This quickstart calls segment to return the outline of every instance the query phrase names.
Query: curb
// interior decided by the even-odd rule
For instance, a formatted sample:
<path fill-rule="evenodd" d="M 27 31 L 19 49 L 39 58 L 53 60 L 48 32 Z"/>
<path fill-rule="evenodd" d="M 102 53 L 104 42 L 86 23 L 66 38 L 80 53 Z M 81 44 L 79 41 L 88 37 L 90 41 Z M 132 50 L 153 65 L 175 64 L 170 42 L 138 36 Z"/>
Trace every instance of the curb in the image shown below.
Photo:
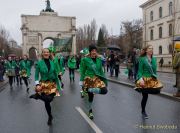
<path fill-rule="evenodd" d="M 167 71 L 157 70 L 157 72 L 162 73 L 171 73 L 175 74 L 175 72 L 173 71 Z M 120 67 L 120 69 L 126 69 L 126 67 Z"/>
<path fill-rule="evenodd" d="M 157 70 L 157 72 L 162 73 L 170 73 L 175 74 L 175 72 L 162 71 Z"/>
<path fill-rule="evenodd" d="M 172 100 L 174 100 L 180 102 L 180 98 L 176 97 L 175 98 L 172 94 L 164 92 L 162 92 L 158 95 L 160 96 L 171 99 Z M 129 83 L 117 81 L 109 78 L 108 79 L 107 77 L 108 81 L 113 82 L 119 84 L 125 85 L 132 88 L 134 87 L 134 85 Z"/>

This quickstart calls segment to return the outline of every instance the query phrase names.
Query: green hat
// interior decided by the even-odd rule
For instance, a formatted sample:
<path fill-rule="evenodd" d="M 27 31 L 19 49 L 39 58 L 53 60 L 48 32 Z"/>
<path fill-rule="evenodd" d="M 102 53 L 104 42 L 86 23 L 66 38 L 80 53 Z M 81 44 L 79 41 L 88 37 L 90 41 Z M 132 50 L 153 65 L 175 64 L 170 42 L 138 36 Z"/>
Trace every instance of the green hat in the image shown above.
<path fill-rule="evenodd" d="M 52 46 L 51 46 L 47 49 L 49 49 L 50 53 L 56 53 L 56 48 Z"/>
<path fill-rule="evenodd" d="M 80 53 L 85 55 L 85 56 L 89 54 L 89 49 L 88 48 L 84 48 L 84 49 L 80 51 Z"/>

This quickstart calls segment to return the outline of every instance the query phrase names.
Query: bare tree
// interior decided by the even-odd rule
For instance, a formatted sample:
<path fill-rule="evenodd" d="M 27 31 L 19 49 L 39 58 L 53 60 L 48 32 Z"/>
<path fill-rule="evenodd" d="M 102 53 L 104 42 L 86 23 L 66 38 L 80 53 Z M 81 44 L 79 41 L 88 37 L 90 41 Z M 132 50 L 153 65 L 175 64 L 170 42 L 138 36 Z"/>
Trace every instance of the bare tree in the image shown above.
<path fill-rule="evenodd" d="M 79 51 L 84 48 L 87 47 L 88 47 L 89 44 L 94 43 L 95 43 L 96 38 L 97 26 L 95 19 L 93 19 L 90 24 L 84 24 L 83 27 L 80 27 L 78 28 L 76 33 L 77 37 L 77 50 Z"/>
<path fill-rule="evenodd" d="M 91 40 L 94 41 L 94 44 L 96 39 L 97 27 L 96 20 L 94 18 L 91 22 L 91 36 L 92 36 Z"/>
<path fill-rule="evenodd" d="M 135 47 L 136 48 L 140 49 L 142 46 L 142 30 L 143 24 L 142 26 L 142 21 L 141 19 L 137 19 L 137 20 L 130 21 L 126 21 L 122 22 L 121 34 L 120 37 L 122 43 L 123 41 L 123 45 L 126 47 L 123 47 L 125 52 L 126 52 L 126 55 L 128 51 L 129 51 L 133 48 Z"/>
<path fill-rule="evenodd" d="M 102 24 L 101 27 L 101 29 L 103 33 L 104 39 L 107 40 L 109 36 L 109 34 L 105 24 Z"/>
<path fill-rule="evenodd" d="M 8 31 L 2 26 L 0 26 L 0 55 L 5 56 L 7 56 L 8 55 L 10 51 L 9 50 L 8 41 L 10 36 Z"/>

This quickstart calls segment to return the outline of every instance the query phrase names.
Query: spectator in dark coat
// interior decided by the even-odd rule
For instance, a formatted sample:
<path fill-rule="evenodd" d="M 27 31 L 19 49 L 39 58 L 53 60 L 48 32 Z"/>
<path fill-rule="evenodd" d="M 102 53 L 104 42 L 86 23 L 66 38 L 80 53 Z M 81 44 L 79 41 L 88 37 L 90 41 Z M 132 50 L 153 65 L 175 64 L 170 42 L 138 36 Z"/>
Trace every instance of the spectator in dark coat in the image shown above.
<path fill-rule="evenodd" d="M 3 64 L 3 62 L 4 61 L 0 60 L 0 82 L 4 81 L 3 75 L 4 75 L 5 68 Z"/>
<path fill-rule="evenodd" d="M 110 76 L 112 77 L 114 73 L 114 63 L 115 65 L 114 53 L 115 52 L 111 51 L 110 58 L 109 58 L 110 72 Z"/>

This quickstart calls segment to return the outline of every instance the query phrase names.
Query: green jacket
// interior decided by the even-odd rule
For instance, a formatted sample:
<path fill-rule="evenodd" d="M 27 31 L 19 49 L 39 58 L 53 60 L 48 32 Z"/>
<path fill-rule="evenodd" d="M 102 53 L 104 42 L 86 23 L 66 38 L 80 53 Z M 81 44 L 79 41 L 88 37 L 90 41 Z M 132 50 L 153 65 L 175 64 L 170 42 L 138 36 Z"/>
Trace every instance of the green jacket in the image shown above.
<path fill-rule="evenodd" d="M 31 72 L 31 62 L 29 60 L 25 61 L 26 60 L 21 60 L 20 63 L 20 71 L 25 70 L 26 70 L 28 78 L 29 76 L 30 78 Z"/>
<path fill-rule="evenodd" d="M 179 67 L 180 67 L 180 52 L 179 52 L 175 54 L 173 61 L 173 68 L 176 69 Z"/>
<path fill-rule="evenodd" d="M 39 84 L 39 81 L 45 81 L 49 80 L 50 81 L 55 81 L 57 86 L 57 89 L 60 90 L 61 88 L 60 89 L 60 84 L 57 73 L 56 74 L 55 66 L 53 62 L 53 61 L 50 60 L 50 66 L 51 66 L 49 71 L 48 73 L 48 69 L 44 60 L 42 59 L 43 60 L 39 60 L 36 65 L 35 76 L 35 83 L 38 84 Z M 40 74 L 41 79 L 39 80 L 39 76 Z"/>
<path fill-rule="evenodd" d="M 75 69 L 76 67 L 76 61 L 75 57 L 69 57 L 68 60 L 68 67 L 72 69 Z"/>
<path fill-rule="evenodd" d="M 96 59 L 96 63 L 94 62 L 93 61 L 90 57 L 85 57 L 81 59 L 80 70 L 80 81 L 83 81 L 87 76 L 93 78 L 94 76 L 98 76 L 100 79 L 104 81 L 107 86 L 107 80 L 103 71 L 102 62 L 101 58 L 97 57 Z"/>
<path fill-rule="evenodd" d="M 65 73 L 64 61 L 62 57 L 59 59 L 57 58 L 59 57 L 55 57 L 53 61 L 55 66 L 55 69 L 58 76 L 61 71 L 62 75 Z M 60 61 L 59 62 L 59 60 L 60 60 Z"/>
<path fill-rule="evenodd" d="M 15 61 L 9 62 L 11 61 L 7 61 L 5 64 L 6 71 L 7 70 L 14 69 L 15 71 L 15 68 L 17 65 Z"/>
<path fill-rule="evenodd" d="M 152 57 L 152 59 L 151 63 L 148 63 L 148 59 L 147 56 L 143 56 L 145 57 L 140 57 L 139 60 L 139 64 L 138 73 L 137 78 L 138 76 L 137 80 L 138 80 L 143 77 L 157 77 L 157 65 L 156 58 L 154 57 Z M 152 67 L 150 67 L 151 64 Z"/>

